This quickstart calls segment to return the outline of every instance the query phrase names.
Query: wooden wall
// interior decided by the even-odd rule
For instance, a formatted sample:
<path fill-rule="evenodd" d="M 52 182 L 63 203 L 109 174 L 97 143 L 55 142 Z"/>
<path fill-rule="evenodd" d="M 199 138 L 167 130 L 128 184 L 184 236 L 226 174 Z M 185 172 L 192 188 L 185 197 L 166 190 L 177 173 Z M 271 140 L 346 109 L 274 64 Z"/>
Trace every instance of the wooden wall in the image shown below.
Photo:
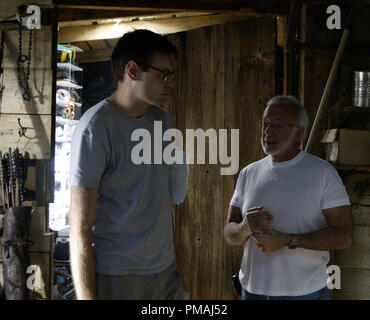
<path fill-rule="evenodd" d="M 352 114 L 344 111 L 346 107 L 351 106 L 353 85 L 353 71 L 360 70 L 370 70 L 370 30 L 368 20 L 370 11 L 368 6 L 358 6 L 355 12 L 354 18 L 350 33 L 330 96 L 328 103 L 320 124 L 321 129 L 316 136 L 315 143 L 311 153 L 325 159 L 325 150 L 320 141 L 326 128 L 347 128 L 361 130 L 370 130 L 370 113 L 365 111 Z M 339 265 L 341 272 L 341 290 L 334 289 L 331 296 L 335 299 L 370 299 L 369 283 L 370 279 L 370 230 L 369 189 L 370 173 L 351 170 L 345 170 L 339 167 L 338 169 L 350 197 L 353 223 L 353 239 L 352 246 L 349 250 L 333 251 L 330 264 Z M 344 24 L 348 15 L 348 8 L 342 6 L 342 30 L 329 30 L 326 26 L 326 20 L 328 16 L 326 12 L 327 5 L 323 4 L 303 5 L 301 21 L 301 33 L 300 41 L 310 45 L 301 47 L 300 54 L 300 98 L 308 112 L 312 124 L 313 118 L 320 102 L 343 31 Z"/>
<path fill-rule="evenodd" d="M 52 66 L 53 48 L 53 26 L 42 20 L 41 30 L 34 29 L 32 37 L 32 49 L 30 71 L 30 80 L 31 100 L 26 102 L 22 97 L 22 93 L 17 80 L 18 37 L 18 31 L 5 31 L 3 84 L 5 88 L 0 99 L 0 149 L 3 153 L 18 148 L 21 153 L 29 153 L 31 159 L 35 160 L 35 166 L 29 168 L 29 178 L 26 184 L 35 186 L 29 190 L 36 191 L 36 201 L 29 201 L 23 205 L 32 206 L 30 238 L 34 243 L 30 248 L 30 254 L 31 264 L 39 268 L 31 274 L 38 280 L 40 287 L 35 287 L 31 294 L 31 299 L 47 299 L 51 297 L 52 275 L 52 235 L 48 233 L 47 204 L 52 199 L 53 195 L 50 191 L 50 173 L 53 168 L 53 104 L 53 70 Z M 51 8 L 52 0 L 38 0 L 32 1 L 22 0 L 0 1 L 0 21 L 17 14 L 17 6 L 24 4 L 33 4 L 44 8 Z M 29 31 L 25 29 L 22 33 L 23 41 L 23 54 L 28 55 Z M 19 136 L 18 118 L 20 117 L 22 126 L 30 128 L 26 131 L 27 137 Z M 2 267 L 0 266 L 0 288 L 2 284 Z M 14 16 L 9 20 L 15 20 Z M 2 262 L 0 253 L 0 265 Z M 36 173 L 32 174 L 34 168 Z"/>
<path fill-rule="evenodd" d="M 179 50 L 178 83 L 176 95 L 169 105 L 174 127 L 180 128 L 185 138 L 185 129 L 223 129 L 228 129 L 228 136 L 230 144 L 230 129 L 239 129 L 239 149 L 240 155 L 239 170 L 248 164 L 261 158 L 263 154 L 260 145 L 259 123 L 267 100 L 275 94 L 275 64 L 276 20 L 270 17 L 252 19 L 247 21 L 199 29 L 184 33 L 175 34 L 170 37 Z M 189 192 L 185 202 L 176 208 L 175 222 L 176 240 L 180 254 L 179 261 L 187 288 L 191 299 L 236 299 L 231 283 L 232 269 L 238 272 L 242 254 L 242 247 L 230 247 L 224 240 L 223 230 L 228 208 L 237 178 L 237 174 L 230 176 L 220 176 L 220 161 L 218 165 L 200 164 L 190 165 L 189 182 Z"/>

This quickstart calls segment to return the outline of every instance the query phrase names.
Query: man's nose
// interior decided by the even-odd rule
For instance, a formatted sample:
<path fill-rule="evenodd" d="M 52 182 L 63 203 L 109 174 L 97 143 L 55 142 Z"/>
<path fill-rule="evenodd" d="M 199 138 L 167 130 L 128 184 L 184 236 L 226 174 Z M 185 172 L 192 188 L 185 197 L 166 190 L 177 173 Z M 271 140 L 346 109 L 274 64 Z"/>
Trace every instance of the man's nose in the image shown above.
<path fill-rule="evenodd" d="M 167 88 L 174 89 L 175 85 L 175 77 L 171 79 L 169 79 L 169 80 L 165 82 L 165 85 Z"/>

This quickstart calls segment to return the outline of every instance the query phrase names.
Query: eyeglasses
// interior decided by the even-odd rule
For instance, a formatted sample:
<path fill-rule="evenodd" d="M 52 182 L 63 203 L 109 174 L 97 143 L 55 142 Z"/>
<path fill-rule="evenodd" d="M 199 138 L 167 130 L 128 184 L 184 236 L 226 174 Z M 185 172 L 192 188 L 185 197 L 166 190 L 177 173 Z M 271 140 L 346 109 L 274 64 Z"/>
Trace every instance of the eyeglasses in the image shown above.
<path fill-rule="evenodd" d="M 163 70 L 155 67 L 149 64 L 145 63 L 139 63 L 139 65 L 145 66 L 153 69 L 161 73 L 162 75 L 162 80 L 166 82 L 169 81 L 173 80 L 175 75 L 175 71 Z"/>
<path fill-rule="evenodd" d="M 270 127 L 274 129 L 278 130 L 282 129 L 285 125 L 299 127 L 299 125 L 298 124 L 284 123 L 276 121 L 274 122 L 263 121 L 262 125 L 263 129 L 268 129 L 266 128 Z"/>

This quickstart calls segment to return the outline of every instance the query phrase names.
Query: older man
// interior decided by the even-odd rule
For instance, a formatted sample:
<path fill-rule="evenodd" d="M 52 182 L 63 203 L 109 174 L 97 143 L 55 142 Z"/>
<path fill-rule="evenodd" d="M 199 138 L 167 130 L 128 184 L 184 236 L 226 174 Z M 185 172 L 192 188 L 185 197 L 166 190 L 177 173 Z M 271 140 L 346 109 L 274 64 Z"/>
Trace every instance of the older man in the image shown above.
<path fill-rule="evenodd" d="M 261 143 L 264 151 L 268 156 L 247 166 L 240 172 L 235 191 L 230 204 L 227 222 L 224 231 L 225 239 L 232 245 L 245 245 L 239 276 L 242 287 L 242 300 L 294 299 L 329 299 L 329 292 L 327 286 L 327 264 L 329 260 L 329 250 L 347 249 L 351 246 L 352 226 L 348 195 L 336 170 L 327 162 L 299 149 L 299 143 L 305 139 L 308 122 L 308 116 L 298 100 L 290 96 L 276 96 L 268 102 L 263 116 Z"/>

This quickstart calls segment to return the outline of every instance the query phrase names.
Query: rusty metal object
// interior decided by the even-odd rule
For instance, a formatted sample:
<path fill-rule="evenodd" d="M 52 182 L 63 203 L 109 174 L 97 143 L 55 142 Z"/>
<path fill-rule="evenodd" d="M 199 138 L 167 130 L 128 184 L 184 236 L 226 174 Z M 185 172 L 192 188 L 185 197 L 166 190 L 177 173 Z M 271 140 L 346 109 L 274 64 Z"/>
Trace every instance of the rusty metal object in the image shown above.
<path fill-rule="evenodd" d="M 18 206 L 9 208 L 4 216 L 3 222 L 4 224 L 4 228 L 2 242 L 3 274 L 5 295 L 7 300 L 29 300 L 30 298 L 29 290 L 27 287 L 27 269 L 30 264 L 29 248 L 32 244 L 29 237 L 32 207 L 22 207 Z"/>

